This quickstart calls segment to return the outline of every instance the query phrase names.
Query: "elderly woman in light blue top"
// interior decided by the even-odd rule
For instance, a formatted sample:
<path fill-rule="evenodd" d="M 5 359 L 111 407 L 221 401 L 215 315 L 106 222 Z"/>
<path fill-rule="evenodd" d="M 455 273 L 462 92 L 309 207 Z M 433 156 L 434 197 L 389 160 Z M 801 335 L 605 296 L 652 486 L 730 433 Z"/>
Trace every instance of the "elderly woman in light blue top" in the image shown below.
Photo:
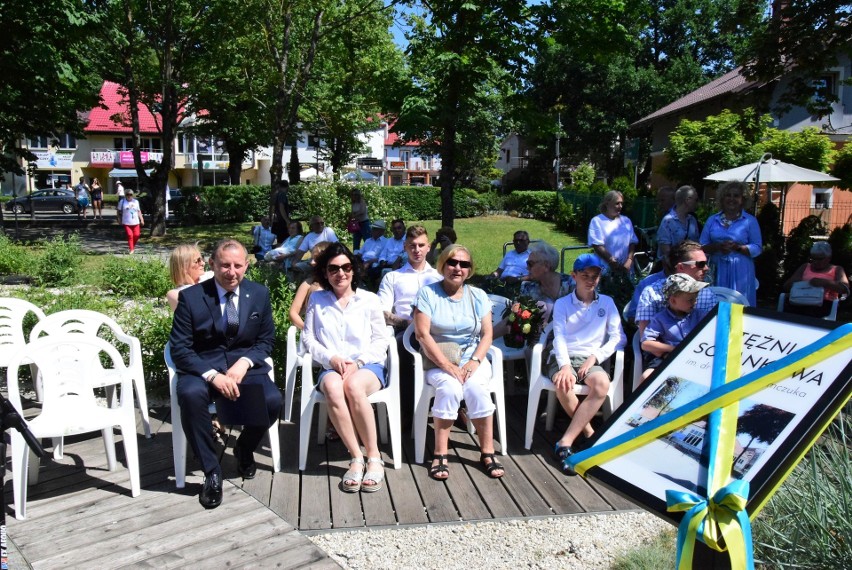
<path fill-rule="evenodd" d="M 471 253 L 463 246 L 455 244 L 442 251 L 437 263 L 437 270 L 443 276 L 443 280 L 421 288 L 414 303 L 414 323 L 416 337 L 424 353 L 437 367 L 425 371 L 425 381 L 436 390 L 432 411 L 435 436 L 434 458 L 429 474 L 435 480 L 446 480 L 449 476 L 447 461 L 449 433 L 456 418 L 462 398 L 466 403 L 468 416 L 473 422 L 479 437 L 482 465 L 491 478 L 503 477 L 503 467 L 494 458 L 493 421 L 494 405 L 490 396 L 491 365 L 486 357 L 492 341 L 491 303 L 485 292 L 464 284 L 474 271 Z M 454 364 L 443 352 L 437 343 L 455 342 L 461 350 L 460 362 Z"/>
<path fill-rule="evenodd" d="M 714 270 L 714 285 L 733 289 L 745 295 L 752 307 L 756 304 L 756 288 L 754 258 L 761 254 L 762 248 L 762 236 L 756 219 L 742 208 L 747 184 L 737 181 L 724 183 L 719 189 L 717 195 L 717 202 L 721 207 L 721 211 L 713 215 L 707 220 L 699 240 Z"/>
<path fill-rule="evenodd" d="M 698 203 L 698 193 L 692 186 L 686 185 L 679 187 L 674 196 L 675 204 L 672 208 L 663 218 L 657 231 L 658 259 L 665 259 L 670 248 L 685 240 L 699 241 L 701 231 L 698 220 L 693 213 Z"/>

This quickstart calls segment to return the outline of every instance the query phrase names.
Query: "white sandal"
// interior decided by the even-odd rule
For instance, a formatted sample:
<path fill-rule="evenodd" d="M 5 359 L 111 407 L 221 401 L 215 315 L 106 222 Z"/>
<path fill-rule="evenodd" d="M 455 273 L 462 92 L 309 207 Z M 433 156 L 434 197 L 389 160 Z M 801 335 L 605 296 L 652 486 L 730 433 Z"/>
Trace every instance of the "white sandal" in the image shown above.
<path fill-rule="evenodd" d="M 344 492 L 351 493 L 358 492 L 362 486 L 362 480 L 364 477 L 365 463 L 363 457 L 352 458 L 349 463 L 350 467 L 351 467 L 353 463 L 361 466 L 361 470 L 351 469 L 347 470 L 342 479 L 341 484 L 341 488 Z"/>
<path fill-rule="evenodd" d="M 385 474 L 384 469 L 380 471 L 366 471 L 363 476 L 363 482 L 369 482 L 373 483 L 365 486 L 362 482 L 361 489 L 362 492 L 376 492 L 382 489 L 382 485 Z M 367 463 L 378 463 L 384 468 L 385 462 L 380 458 L 376 457 L 374 458 L 368 458 Z"/>

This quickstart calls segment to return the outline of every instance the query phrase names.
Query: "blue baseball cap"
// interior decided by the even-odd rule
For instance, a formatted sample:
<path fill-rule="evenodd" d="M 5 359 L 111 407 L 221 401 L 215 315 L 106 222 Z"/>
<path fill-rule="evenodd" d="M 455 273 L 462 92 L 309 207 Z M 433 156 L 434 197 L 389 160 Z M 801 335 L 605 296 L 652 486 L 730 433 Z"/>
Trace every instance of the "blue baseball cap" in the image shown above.
<path fill-rule="evenodd" d="M 574 262 L 573 267 L 573 271 L 577 272 L 592 267 L 598 268 L 603 270 L 606 265 L 600 257 L 595 254 L 587 253 L 579 256 Z"/>

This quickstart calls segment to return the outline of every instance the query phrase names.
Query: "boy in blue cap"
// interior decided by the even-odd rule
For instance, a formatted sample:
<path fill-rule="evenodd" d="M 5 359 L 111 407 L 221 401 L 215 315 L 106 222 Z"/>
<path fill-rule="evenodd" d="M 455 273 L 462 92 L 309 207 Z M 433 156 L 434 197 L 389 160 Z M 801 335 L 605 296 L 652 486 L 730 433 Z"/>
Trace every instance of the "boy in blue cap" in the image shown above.
<path fill-rule="evenodd" d="M 596 254 L 583 254 L 574 262 L 572 275 L 577 285 L 574 292 L 557 300 L 553 310 L 553 350 L 548 361 L 547 371 L 556 388 L 557 398 L 572 420 L 564 434 L 555 444 L 554 453 L 561 462 L 563 472 L 570 475 L 576 474 L 564 461 L 571 455 L 582 437 L 589 438 L 594 434 L 590 422 L 604 402 L 610 386 L 610 377 L 600 364 L 613 355 L 619 346 L 623 346 L 623 334 L 619 312 L 611 297 L 596 292 L 601 273 L 606 264 Z M 589 388 L 589 393 L 581 403 L 574 393 L 574 385 L 578 382 Z"/>

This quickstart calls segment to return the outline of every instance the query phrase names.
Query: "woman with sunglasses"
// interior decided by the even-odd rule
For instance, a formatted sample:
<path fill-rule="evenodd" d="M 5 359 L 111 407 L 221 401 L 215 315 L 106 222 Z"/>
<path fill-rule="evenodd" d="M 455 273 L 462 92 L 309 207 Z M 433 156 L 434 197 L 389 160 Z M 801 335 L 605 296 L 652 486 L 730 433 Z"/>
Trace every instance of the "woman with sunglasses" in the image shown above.
<path fill-rule="evenodd" d="M 173 313 L 176 309 L 178 301 L 178 294 L 182 289 L 198 283 L 205 277 L 205 263 L 202 255 L 196 245 L 188 244 L 180 244 L 172 251 L 169 261 L 170 278 L 176 287 L 167 292 L 166 299 Z M 208 272 L 207 278 L 211 277 L 213 272 Z"/>
<path fill-rule="evenodd" d="M 458 415 L 461 399 L 465 400 L 468 416 L 472 421 L 479 437 L 482 464 L 489 477 L 498 478 L 504 475 L 503 466 L 494 458 L 493 417 L 495 407 L 490 395 L 491 366 L 486 356 L 492 341 L 491 303 L 485 292 L 477 288 L 465 285 L 465 281 L 473 274 L 474 268 L 470 251 L 464 246 L 454 244 L 444 250 L 438 258 L 437 271 L 443 275 L 443 280 L 421 288 L 413 305 L 415 333 L 423 354 L 436 366 L 425 371 L 425 381 L 436 390 L 432 411 L 435 436 L 434 457 L 429 474 L 435 480 L 446 480 L 449 476 L 447 465 L 448 442 L 450 430 Z M 457 343 L 459 351 L 458 363 L 446 355 L 445 348 L 449 343 Z"/>
<path fill-rule="evenodd" d="M 744 196 L 748 186 L 744 182 L 731 181 L 721 185 L 717 193 L 717 202 L 721 207 L 721 211 L 708 218 L 699 240 L 709 258 L 714 274 L 713 285 L 740 291 L 747 299 L 750 306 L 756 306 L 756 288 L 754 258 L 761 254 L 762 248 L 762 237 L 756 218 L 744 211 Z"/>
<path fill-rule="evenodd" d="M 341 481 L 341 489 L 345 492 L 376 492 L 382 488 L 384 477 L 384 464 L 379 453 L 374 415 L 368 396 L 384 387 L 387 382 L 385 364 L 387 351 L 391 338 L 385 324 L 383 311 L 377 295 L 357 287 L 361 279 L 360 267 L 351 251 L 343 244 L 336 242 L 331 244 L 315 260 L 315 280 L 322 285 L 323 290 L 314 292 L 310 297 L 302 337 L 305 348 L 322 369 L 317 380 L 319 389 L 326 397 L 330 419 L 351 457 L 348 470 Z M 362 443 L 366 452 L 366 463 L 361 447 Z"/>

